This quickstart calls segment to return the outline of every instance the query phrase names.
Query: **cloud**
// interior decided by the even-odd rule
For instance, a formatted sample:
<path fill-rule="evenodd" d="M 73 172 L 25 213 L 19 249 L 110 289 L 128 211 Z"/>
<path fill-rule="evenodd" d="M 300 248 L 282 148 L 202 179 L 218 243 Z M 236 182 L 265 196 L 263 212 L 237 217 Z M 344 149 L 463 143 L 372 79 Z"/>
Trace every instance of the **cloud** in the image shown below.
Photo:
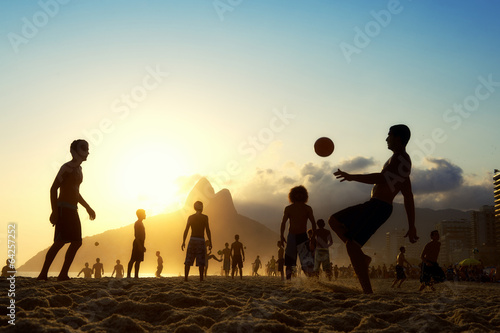
<path fill-rule="evenodd" d="M 365 169 L 365 168 L 376 165 L 373 158 L 372 157 L 368 158 L 360 156 L 353 158 L 349 160 L 343 161 L 341 163 L 338 167 L 339 169 L 344 170 L 351 173 L 352 172 L 358 172 Z"/>
<path fill-rule="evenodd" d="M 427 160 L 433 167 L 425 170 L 419 169 L 414 169 L 411 177 L 414 194 L 436 193 L 449 191 L 460 188 L 464 182 L 463 174 L 463 170 L 446 159 L 427 158 Z"/>

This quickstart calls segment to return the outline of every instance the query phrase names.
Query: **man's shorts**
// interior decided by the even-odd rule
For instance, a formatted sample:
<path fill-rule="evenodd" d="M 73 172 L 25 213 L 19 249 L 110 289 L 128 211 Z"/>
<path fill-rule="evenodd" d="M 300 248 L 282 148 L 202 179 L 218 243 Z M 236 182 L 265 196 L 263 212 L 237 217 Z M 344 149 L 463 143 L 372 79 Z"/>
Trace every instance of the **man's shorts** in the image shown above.
<path fill-rule="evenodd" d="M 196 260 L 196 266 L 205 266 L 206 250 L 205 240 L 203 238 L 191 237 L 187 249 L 186 258 L 184 264 L 189 266 L 193 265 L 195 258 Z"/>
<path fill-rule="evenodd" d="M 287 241 L 285 251 L 285 266 L 296 266 L 297 257 L 298 253 L 298 248 L 305 246 L 309 239 L 307 233 L 293 234 L 289 233 L 287 237 Z M 298 258 L 301 260 L 301 264 L 303 264 L 301 258 Z"/>
<path fill-rule="evenodd" d="M 406 275 L 404 271 L 404 267 L 400 265 L 396 265 L 395 270 L 396 268 L 396 279 L 399 280 L 406 279 Z"/>
<path fill-rule="evenodd" d="M 58 220 L 55 226 L 54 242 L 58 241 L 61 242 L 68 243 L 78 241 L 82 241 L 81 225 L 78 213 L 77 207 L 72 205 L 60 202 L 58 205 Z"/>
<path fill-rule="evenodd" d="M 347 229 L 345 236 L 350 239 L 363 246 L 377 230 L 390 217 L 393 208 L 391 204 L 378 199 L 373 198 L 365 203 L 349 207 L 332 215 L 335 219 L 344 225 Z"/>
<path fill-rule="evenodd" d="M 144 247 L 141 245 L 139 240 L 135 239 L 134 238 L 132 252 L 130 261 L 144 261 Z"/>
<path fill-rule="evenodd" d="M 233 270 L 237 265 L 239 269 L 243 267 L 243 263 L 242 256 L 240 255 L 234 255 L 232 261 L 232 266 Z"/>

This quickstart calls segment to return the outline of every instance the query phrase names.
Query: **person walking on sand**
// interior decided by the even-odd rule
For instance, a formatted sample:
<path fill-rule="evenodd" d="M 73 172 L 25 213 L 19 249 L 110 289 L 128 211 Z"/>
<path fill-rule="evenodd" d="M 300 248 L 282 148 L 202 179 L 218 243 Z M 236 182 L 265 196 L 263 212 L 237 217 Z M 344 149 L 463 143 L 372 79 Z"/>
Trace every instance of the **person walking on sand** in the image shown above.
<path fill-rule="evenodd" d="M 235 236 L 235 240 L 236 241 L 231 244 L 231 251 L 232 271 L 231 275 L 234 280 L 235 270 L 236 272 L 236 267 L 238 267 L 240 276 L 240 279 L 242 279 L 242 274 L 243 262 L 245 261 L 245 257 L 243 244 L 239 241 L 239 236 L 237 233 Z"/>
<path fill-rule="evenodd" d="M 231 269 L 231 250 L 229 247 L 229 243 L 225 242 L 225 247 L 222 251 L 223 259 L 223 269 L 225 273 L 225 276 L 228 277 Z"/>
<path fill-rule="evenodd" d="M 386 141 L 388 148 L 393 154 L 385 164 L 380 173 L 364 174 L 350 174 L 339 169 L 333 174 L 341 181 L 354 181 L 373 185 L 371 199 L 363 204 L 349 207 L 334 214 L 330 217 L 329 224 L 331 228 L 345 244 L 353 267 L 364 293 L 373 293 L 368 270 L 371 260 L 362 250 L 363 246 L 377 230 L 392 214 L 392 203 L 395 196 L 401 191 L 407 216 L 409 229 L 405 237 L 409 237 L 410 243 L 415 243 L 418 239 L 415 224 L 415 208 L 410 178 L 411 166 L 410 156 L 406 152 L 406 146 L 410 138 L 410 129 L 405 125 L 395 125 L 390 128 Z"/>
<path fill-rule="evenodd" d="M 210 251 L 212 248 L 211 232 L 209 226 L 209 220 L 207 215 L 202 214 L 203 208 L 203 203 L 197 200 L 194 204 L 195 214 L 189 216 L 183 236 L 183 241 L 181 246 L 181 250 L 184 251 L 186 238 L 190 228 L 191 228 L 191 237 L 187 248 L 185 262 L 185 281 L 188 281 L 188 277 L 190 269 L 196 258 L 196 264 L 199 268 L 200 281 L 203 281 L 206 256 L 206 247 L 204 235 L 205 235 L 205 231 L 208 239 L 207 245 Z"/>
<path fill-rule="evenodd" d="M 121 265 L 120 260 L 116 260 L 116 264 L 114 267 L 113 271 L 111 275 L 112 278 L 114 274 L 116 271 L 116 278 L 120 278 L 119 279 L 123 278 L 124 274 L 124 268 L 122 264 Z"/>
<path fill-rule="evenodd" d="M 136 212 L 137 220 L 134 225 L 134 238 L 131 257 L 128 264 L 127 274 L 127 278 L 131 277 L 132 266 L 134 266 L 135 278 L 139 278 L 139 271 L 141 262 L 144 261 L 144 253 L 146 252 L 145 243 L 145 227 L 142 220 L 146 219 L 146 213 L 144 209 L 138 209 Z"/>
<path fill-rule="evenodd" d="M 104 273 L 103 265 L 104 264 L 100 263 L 100 258 L 96 258 L 96 263 L 93 265 L 92 272 L 94 274 L 94 278 L 101 278 Z"/>
<path fill-rule="evenodd" d="M 399 280 L 399 284 L 397 288 L 400 288 L 402 284 L 406 279 L 407 278 L 405 272 L 404 264 L 407 263 L 408 267 L 411 267 L 411 264 L 406 260 L 405 255 L 405 247 L 404 246 L 400 247 L 400 252 L 397 257 L 395 269 L 396 273 L 396 277 L 391 286 L 392 289 L 397 283 Z"/>
<path fill-rule="evenodd" d="M 421 255 L 422 262 L 421 265 L 421 275 L 420 279 L 421 285 L 419 291 L 422 291 L 427 286 L 434 290 L 433 284 L 445 281 L 446 277 L 444 272 L 437 262 L 437 259 L 439 255 L 441 243 L 439 242 L 440 236 L 438 230 L 433 230 L 430 235 L 431 241 L 425 245 Z"/>
<path fill-rule="evenodd" d="M 319 219 L 317 222 L 318 229 L 316 231 L 315 249 L 314 264 L 314 271 L 316 276 L 319 276 L 320 265 L 325 273 L 328 279 L 331 280 L 332 276 L 332 270 L 329 253 L 329 248 L 333 243 L 331 232 L 325 228 L 325 223 L 323 219 Z"/>
<path fill-rule="evenodd" d="M 37 279 L 40 280 L 47 280 L 48 271 L 59 250 L 67 243 L 70 243 L 59 275 L 57 279 L 60 281 L 69 280 L 68 272 L 71 265 L 78 250 L 82 244 L 82 238 L 81 225 L 77 209 L 78 203 L 84 207 L 89 215 L 90 220 L 95 220 L 96 214 L 89 204 L 84 200 L 79 191 L 79 187 L 83 180 L 83 175 L 81 165 L 82 162 L 87 160 L 89 153 L 89 145 L 87 141 L 79 139 L 72 142 L 70 146 L 70 152 L 72 156 L 72 160 L 62 165 L 50 189 L 50 199 L 52 212 L 49 219 L 53 226 L 55 226 L 54 241 L 47 253 L 45 259 L 42 269 Z"/>
<path fill-rule="evenodd" d="M 291 279 L 293 269 L 296 265 L 297 257 L 299 255 L 301 266 L 307 276 L 312 276 L 314 269 L 314 263 L 312 254 L 309 250 L 308 246 L 307 221 L 311 221 L 312 228 L 313 237 L 316 231 L 316 225 L 312 208 L 306 204 L 308 200 L 308 193 L 305 187 L 301 185 L 291 189 L 288 196 L 291 203 L 289 206 L 285 207 L 280 230 L 280 239 L 282 243 L 286 243 L 285 254 L 286 277 L 287 281 Z M 288 219 L 290 221 L 289 232 L 285 242 L 284 233 Z"/>
<path fill-rule="evenodd" d="M 163 269 L 163 260 L 160 254 L 160 251 L 156 251 L 157 261 L 157 269 L 155 273 L 156 278 L 157 277 L 161 277 L 161 273 Z"/>
<path fill-rule="evenodd" d="M 84 278 L 89 279 L 92 277 L 92 270 L 89 266 L 89 263 L 87 262 L 86 261 L 85 266 L 78 274 L 77 277 L 79 277 L 82 272 L 84 274 Z"/>
<path fill-rule="evenodd" d="M 259 268 L 262 268 L 262 264 L 259 256 L 258 254 L 255 260 L 253 264 L 252 262 L 253 271 L 252 275 L 255 276 L 259 276 L 258 272 Z"/>

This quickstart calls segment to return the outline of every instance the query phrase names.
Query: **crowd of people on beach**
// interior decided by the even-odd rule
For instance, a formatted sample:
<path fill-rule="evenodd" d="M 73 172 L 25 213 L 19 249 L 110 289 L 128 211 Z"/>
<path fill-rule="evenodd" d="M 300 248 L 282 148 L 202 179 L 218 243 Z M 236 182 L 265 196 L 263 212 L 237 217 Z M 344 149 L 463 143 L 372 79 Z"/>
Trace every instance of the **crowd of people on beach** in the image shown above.
<path fill-rule="evenodd" d="M 392 214 L 392 202 L 398 193 L 402 194 L 408 222 L 408 231 L 406 236 L 412 244 L 419 239 L 415 225 L 415 208 L 410 178 L 411 160 L 405 149 L 410 137 L 410 130 L 405 124 L 390 126 L 386 141 L 388 149 L 393 152 L 379 173 L 363 174 L 351 174 L 339 169 L 332 174 L 341 182 L 350 181 L 373 185 L 370 200 L 364 203 L 348 207 L 331 215 L 328 221 L 331 230 L 345 245 L 351 264 L 347 267 L 339 267 L 331 263 L 329 247 L 333 244 L 332 232 L 325 228 L 326 222 L 321 219 L 316 221 L 312 207 L 307 204 L 309 196 L 307 189 L 301 185 L 291 188 L 288 197 L 290 203 L 284 210 L 280 230 L 280 238 L 277 243 L 278 250 L 276 259 L 272 258 L 265 266 L 267 275 L 275 275 L 287 280 L 301 273 L 313 279 L 323 274 L 329 279 L 356 276 L 364 293 L 373 293 L 370 279 L 396 275 L 392 287 L 399 287 L 408 277 L 420 276 L 422 290 L 453 276 L 452 280 L 484 279 L 485 277 L 470 270 L 454 269 L 445 273 L 437 262 L 440 249 L 439 234 L 436 229 L 430 234 L 431 241 L 426 244 L 422 252 L 420 273 L 409 264 L 405 257 L 404 246 L 400 250 L 395 266 L 375 267 L 371 265 L 372 258 L 363 252 L 362 247 Z M 49 268 L 58 252 L 66 243 L 70 243 L 58 280 L 69 280 L 68 271 L 79 248 L 82 244 L 81 227 L 77 209 L 78 203 L 85 208 L 92 221 L 97 215 L 80 193 L 79 188 L 83 180 L 81 164 L 89 156 L 89 144 L 84 140 L 75 140 L 70 147 L 72 159 L 61 167 L 51 187 L 50 196 L 52 211 L 49 220 L 55 228 L 54 242 L 47 252 L 38 280 L 47 280 Z M 234 236 L 235 240 L 230 246 L 227 242 L 224 249 L 217 252 L 220 258 L 211 253 L 212 241 L 208 216 L 203 213 L 203 202 L 196 201 L 193 207 L 196 212 L 188 217 L 180 250 L 186 251 L 184 266 L 184 279 L 188 281 L 190 269 L 195 262 L 198 267 L 200 282 L 206 277 L 209 259 L 223 262 L 224 275 L 243 278 L 242 270 L 245 259 L 245 248 L 239 240 L 239 235 Z M 131 257 L 127 267 L 126 277 L 131 278 L 134 267 L 134 277 L 138 278 L 141 263 L 144 259 L 145 245 L 145 229 L 143 221 L 146 217 L 146 211 L 140 208 L 136 213 L 138 218 L 134 225 L 134 238 Z M 92 273 L 97 279 L 104 271 L 98 260 L 91 270 L 87 265 L 80 273 L 87 277 Z M 263 265 L 258 255 L 252 265 L 252 276 L 260 276 L 259 271 Z M 113 272 L 118 277 L 125 277 L 125 270 L 118 260 Z M 156 275 L 160 278 L 164 260 L 157 251 L 158 263 Z M 187 236 L 190 230 L 191 234 L 186 247 Z M 288 235 L 284 236 L 288 224 Z"/>

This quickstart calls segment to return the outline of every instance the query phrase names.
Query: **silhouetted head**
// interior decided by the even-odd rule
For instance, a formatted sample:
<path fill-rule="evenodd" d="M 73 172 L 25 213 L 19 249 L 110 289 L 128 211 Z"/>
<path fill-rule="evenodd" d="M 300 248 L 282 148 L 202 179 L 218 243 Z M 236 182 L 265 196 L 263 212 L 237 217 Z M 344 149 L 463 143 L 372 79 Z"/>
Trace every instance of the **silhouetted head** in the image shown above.
<path fill-rule="evenodd" d="M 70 152 L 73 158 L 76 159 L 84 161 L 86 160 L 89 154 L 89 145 L 87 141 L 82 139 L 78 139 L 73 141 L 70 146 Z"/>
<path fill-rule="evenodd" d="M 100 258 L 96 258 L 96 262 L 99 263 L 100 262 Z"/>
<path fill-rule="evenodd" d="M 278 241 L 277 244 L 278 247 L 282 247 L 282 242 L 280 241 Z"/>
<path fill-rule="evenodd" d="M 307 190 L 304 186 L 300 185 L 295 187 L 290 190 L 289 195 L 289 201 L 292 203 L 306 203 L 308 200 L 308 194 Z"/>
<path fill-rule="evenodd" d="M 440 236 L 438 230 L 433 230 L 432 232 L 431 230 L 430 236 L 432 240 L 439 240 Z"/>
<path fill-rule="evenodd" d="M 85 267 L 88 267 L 89 265 L 89 263 L 87 261 L 85 264 Z"/>
<path fill-rule="evenodd" d="M 194 204 L 194 208 L 196 212 L 202 212 L 203 210 L 203 203 L 200 201 L 196 201 Z"/>
<path fill-rule="evenodd" d="M 229 245 L 229 243 L 226 242 L 225 245 L 227 248 Z"/>
<path fill-rule="evenodd" d="M 317 222 L 318 227 L 320 228 L 324 228 L 325 226 L 325 221 L 323 219 L 319 219 Z"/>
<path fill-rule="evenodd" d="M 393 143 L 389 142 L 389 137 L 393 137 L 394 139 L 399 140 L 400 145 L 401 144 L 403 148 L 406 147 L 407 143 L 408 143 L 411 136 L 411 134 L 410 130 L 407 125 L 402 124 L 398 124 L 398 125 L 391 126 L 389 130 L 389 136 L 387 140 L 388 143 L 393 145 L 397 144 L 397 142 L 393 142 Z M 391 149 L 391 146 L 389 146 L 389 149 Z"/>
<path fill-rule="evenodd" d="M 235 240 L 238 241 L 239 240 L 239 236 L 237 233 L 235 236 Z"/>
<path fill-rule="evenodd" d="M 405 247 L 403 246 L 400 247 L 400 252 L 405 252 Z"/>
<path fill-rule="evenodd" d="M 156 256 L 159 256 L 160 255 L 160 251 L 156 251 Z"/>
<path fill-rule="evenodd" d="M 120 264 L 120 260 L 116 260 L 116 264 Z"/>
<path fill-rule="evenodd" d="M 145 219 L 146 217 L 146 213 L 144 209 L 138 209 L 136 212 L 137 217 L 140 219 Z"/>

